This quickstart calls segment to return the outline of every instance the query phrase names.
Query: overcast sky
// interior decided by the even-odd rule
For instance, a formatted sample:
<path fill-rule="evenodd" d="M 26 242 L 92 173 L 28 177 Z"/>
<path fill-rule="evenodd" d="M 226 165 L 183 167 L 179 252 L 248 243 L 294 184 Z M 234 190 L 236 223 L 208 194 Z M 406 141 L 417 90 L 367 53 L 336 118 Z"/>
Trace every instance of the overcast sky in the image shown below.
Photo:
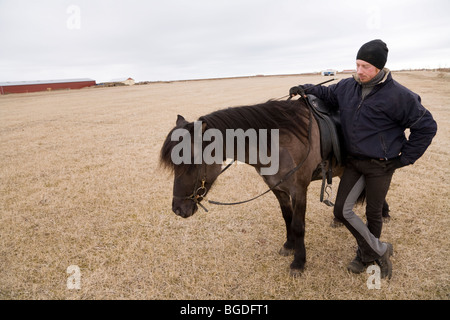
<path fill-rule="evenodd" d="M 450 67 L 450 0 L 389 0 L 385 1 L 341 0 L 156 0 L 0 0 L 0 81 L 42 80 L 80 78 L 91 78 L 99 82 L 118 78 L 131 77 L 138 81 L 178 80 L 265 74 L 297 74 L 330 68 L 340 70 L 354 68 L 357 50 L 365 42 L 379 38 L 387 43 L 389 50 L 387 67 L 391 69 Z"/>

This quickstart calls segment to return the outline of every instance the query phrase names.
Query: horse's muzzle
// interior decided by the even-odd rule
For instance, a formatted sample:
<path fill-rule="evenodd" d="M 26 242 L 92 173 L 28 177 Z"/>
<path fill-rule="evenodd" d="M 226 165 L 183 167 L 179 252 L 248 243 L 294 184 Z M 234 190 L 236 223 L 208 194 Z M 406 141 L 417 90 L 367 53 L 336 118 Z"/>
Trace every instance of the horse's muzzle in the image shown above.
<path fill-rule="evenodd" d="M 172 209 L 175 214 L 181 217 L 186 218 L 187 218 L 193 215 L 198 209 L 198 208 L 197 204 L 193 201 L 192 200 L 180 197 L 175 197 L 174 195 L 172 203 Z"/>

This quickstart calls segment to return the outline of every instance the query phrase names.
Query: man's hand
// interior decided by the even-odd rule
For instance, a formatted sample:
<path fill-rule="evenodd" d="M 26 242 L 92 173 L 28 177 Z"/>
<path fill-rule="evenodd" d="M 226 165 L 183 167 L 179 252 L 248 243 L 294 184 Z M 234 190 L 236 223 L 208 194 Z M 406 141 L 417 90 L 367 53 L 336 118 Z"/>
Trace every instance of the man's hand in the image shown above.
<path fill-rule="evenodd" d="M 295 95 L 300 95 L 305 96 L 305 88 L 301 85 L 293 87 L 289 90 L 289 96 L 292 97 L 297 96 Z"/>
<path fill-rule="evenodd" d="M 387 169 L 390 170 L 395 170 L 403 167 L 407 165 L 405 164 L 400 160 L 400 156 L 398 157 L 397 157 L 388 161 L 386 164 Z"/>

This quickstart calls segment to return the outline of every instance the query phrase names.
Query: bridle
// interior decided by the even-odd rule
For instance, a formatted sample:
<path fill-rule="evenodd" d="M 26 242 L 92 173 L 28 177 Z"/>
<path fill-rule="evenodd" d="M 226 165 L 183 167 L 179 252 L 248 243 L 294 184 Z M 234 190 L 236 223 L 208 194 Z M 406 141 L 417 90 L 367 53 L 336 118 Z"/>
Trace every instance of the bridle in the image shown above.
<path fill-rule="evenodd" d="M 197 188 L 198 180 L 197 178 L 196 183 L 195 187 L 194 185 L 194 190 L 192 194 L 189 196 L 185 197 L 186 200 L 191 200 L 196 204 L 198 205 L 207 212 L 209 211 L 201 204 L 201 202 L 204 198 L 207 192 L 205 185 L 206 179 L 205 180 L 206 177 L 201 180 L 201 186 Z"/>
<path fill-rule="evenodd" d="M 190 200 L 192 201 L 199 206 L 206 212 L 208 212 L 208 209 L 200 203 L 204 198 L 205 197 L 208 190 L 205 186 L 206 180 L 206 166 L 202 164 L 201 164 L 198 171 L 195 185 L 192 194 L 183 198 L 186 200 Z M 234 162 L 234 160 L 232 160 L 227 166 L 223 168 L 219 174 L 220 175 L 221 174 L 229 168 Z M 203 178 L 201 180 L 199 179 L 201 174 L 202 168 L 203 167 L 205 167 L 204 172 Z M 198 188 L 198 184 L 200 180 L 200 188 L 199 186 Z"/>

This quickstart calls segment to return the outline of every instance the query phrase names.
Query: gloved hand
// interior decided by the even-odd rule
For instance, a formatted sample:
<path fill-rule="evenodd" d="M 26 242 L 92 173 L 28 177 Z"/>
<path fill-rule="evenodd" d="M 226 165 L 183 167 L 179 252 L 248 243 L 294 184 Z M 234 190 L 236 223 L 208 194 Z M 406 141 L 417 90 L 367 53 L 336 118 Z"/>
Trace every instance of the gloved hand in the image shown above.
<path fill-rule="evenodd" d="M 292 97 L 296 95 L 304 95 L 304 90 L 305 90 L 304 86 L 300 85 L 298 86 L 292 87 L 289 91 L 289 96 Z"/>
<path fill-rule="evenodd" d="M 390 160 L 386 163 L 386 168 L 389 170 L 395 170 L 403 167 L 407 165 L 408 164 L 404 164 L 400 159 L 400 155 L 399 157 L 394 158 Z"/>

